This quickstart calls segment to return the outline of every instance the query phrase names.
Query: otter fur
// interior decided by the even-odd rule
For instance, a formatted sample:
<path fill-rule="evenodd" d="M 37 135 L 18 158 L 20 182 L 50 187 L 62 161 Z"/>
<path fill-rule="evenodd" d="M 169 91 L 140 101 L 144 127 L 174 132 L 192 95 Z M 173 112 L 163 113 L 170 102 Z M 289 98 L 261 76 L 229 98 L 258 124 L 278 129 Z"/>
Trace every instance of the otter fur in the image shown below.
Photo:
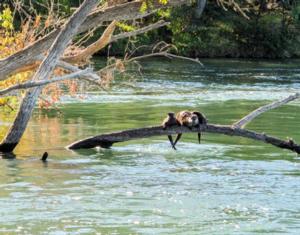
<path fill-rule="evenodd" d="M 163 130 L 166 130 L 168 126 L 169 127 L 176 126 L 180 125 L 175 116 L 175 113 L 171 112 L 169 112 L 167 117 L 163 120 L 162 125 Z M 171 144 L 172 148 L 176 150 L 173 140 L 172 135 L 168 135 L 168 138 Z"/>
<path fill-rule="evenodd" d="M 199 144 L 201 141 L 201 136 L 200 125 L 205 125 L 207 124 L 207 120 L 205 116 L 201 113 L 196 111 L 182 111 L 178 113 L 177 112 L 176 119 L 180 126 L 185 126 L 191 129 L 194 127 L 195 127 L 199 128 L 198 137 Z M 179 133 L 174 143 L 174 147 L 181 137 L 183 133 Z"/>

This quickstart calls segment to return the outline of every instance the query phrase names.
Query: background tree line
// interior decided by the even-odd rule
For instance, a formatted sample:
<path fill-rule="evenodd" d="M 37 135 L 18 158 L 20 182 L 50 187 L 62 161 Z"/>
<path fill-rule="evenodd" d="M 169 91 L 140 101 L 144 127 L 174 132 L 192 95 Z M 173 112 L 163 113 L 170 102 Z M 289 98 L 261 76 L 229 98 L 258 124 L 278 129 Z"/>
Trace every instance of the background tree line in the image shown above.
<path fill-rule="evenodd" d="M 156 39 L 157 41 L 164 40 L 175 45 L 181 55 L 193 57 L 205 57 L 262 58 L 296 58 L 300 56 L 300 1 L 282 0 L 278 1 L 272 0 L 257 0 L 239 1 L 240 8 L 244 11 L 245 15 L 240 14 L 234 7 L 229 7 L 223 6 L 216 1 L 210 0 L 207 3 L 201 18 L 197 18 L 195 11 L 195 5 L 181 7 L 170 12 L 165 12 L 164 17 L 172 23 L 166 28 L 162 28 L 155 32 L 151 32 L 139 38 L 137 42 L 140 45 L 153 43 Z M 116 52 L 121 53 L 123 48 L 117 48 Z"/>
<path fill-rule="evenodd" d="M 152 45 L 160 41 L 171 43 L 177 47 L 178 53 L 185 56 L 198 57 L 227 57 L 250 58 L 287 58 L 300 56 L 300 1 L 294 0 L 258 0 L 236 1 L 236 2 L 244 14 L 240 14 L 237 10 L 235 5 L 230 6 L 229 1 L 223 0 L 208 0 L 202 16 L 199 19 L 195 13 L 197 5 L 196 0 L 191 6 L 186 6 L 171 10 L 162 10 L 158 11 L 157 16 L 151 16 L 145 19 L 148 23 L 153 22 L 162 17 L 171 22 L 170 26 L 139 36 L 131 41 L 137 47 L 144 45 Z M 75 8 L 79 6 L 82 0 L 53 0 L 53 7 L 50 0 L 39 0 L 35 1 L 27 0 L 23 0 L 18 13 L 25 14 L 31 14 L 48 15 L 49 9 L 59 13 L 61 17 L 65 17 L 71 14 Z M 124 55 L 125 50 L 128 45 L 128 40 L 126 39 L 113 45 L 109 48 L 110 55 Z M 6 5 L 13 7 L 13 0 L 5 0 L 2 5 L 2 8 Z M 17 26 L 21 24 L 21 18 L 19 15 L 13 23 Z M 122 26 L 125 31 L 131 29 L 131 25 L 125 24 Z M 94 34 L 95 38 L 101 35 L 102 31 L 98 29 Z M 107 54 L 107 50 L 101 52 L 102 55 Z"/>

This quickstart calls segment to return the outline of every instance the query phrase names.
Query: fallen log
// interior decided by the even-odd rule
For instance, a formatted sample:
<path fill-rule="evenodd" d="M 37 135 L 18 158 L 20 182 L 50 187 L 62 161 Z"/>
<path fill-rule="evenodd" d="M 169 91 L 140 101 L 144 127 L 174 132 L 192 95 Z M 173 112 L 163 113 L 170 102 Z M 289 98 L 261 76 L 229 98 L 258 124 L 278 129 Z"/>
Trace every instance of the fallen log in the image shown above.
<path fill-rule="evenodd" d="M 147 138 L 155 136 L 170 135 L 181 133 L 196 133 L 200 130 L 197 128 L 190 129 L 183 126 L 176 126 L 163 130 L 162 126 L 154 126 L 152 127 L 134 129 L 118 132 L 90 137 L 70 144 L 67 148 L 72 150 L 93 148 L 96 147 L 109 148 L 115 143 L 127 141 L 135 139 L 143 138 Z M 264 133 L 259 133 L 252 131 L 240 128 L 235 128 L 231 126 L 225 125 L 221 125 L 209 124 L 207 125 L 201 125 L 200 129 L 202 132 L 217 133 L 232 136 L 238 136 L 264 142 L 280 148 L 287 149 L 295 152 L 300 154 L 300 145 L 296 144 L 291 140 L 286 141 L 267 135 Z"/>
<path fill-rule="evenodd" d="M 270 144 L 277 147 L 290 150 L 300 155 L 300 145 L 296 144 L 291 138 L 286 141 L 263 133 L 259 133 L 245 129 L 243 127 L 258 116 L 265 112 L 279 107 L 287 103 L 299 98 L 299 93 L 295 94 L 259 108 L 247 115 L 232 125 L 223 125 L 213 124 L 201 125 L 200 128 L 201 132 L 216 133 L 231 136 L 237 136 L 255 140 Z M 144 128 L 134 129 L 91 137 L 70 144 L 67 148 L 75 150 L 80 149 L 94 148 L 99 146 L 103 148 L 110 148 L 115 143 L 127 141 L 134 139 L 153 137 L 153 136 L 172 135 L 180 133 L 199 133 L 199 128 L 194 128 L 190 129 L 183 126 L 173 126 L 165 130 L 160 126 L 153 126 Z"/>

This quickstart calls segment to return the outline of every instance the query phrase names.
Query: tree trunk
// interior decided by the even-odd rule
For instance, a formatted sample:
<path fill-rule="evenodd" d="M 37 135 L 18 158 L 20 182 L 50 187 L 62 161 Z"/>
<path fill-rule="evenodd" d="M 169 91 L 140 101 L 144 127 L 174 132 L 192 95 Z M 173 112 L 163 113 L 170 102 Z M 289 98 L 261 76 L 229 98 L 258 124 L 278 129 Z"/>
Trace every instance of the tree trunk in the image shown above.
<path fill-rule="evenodd" d="M 63 53 L 68 44 L 72 38 L 77 32 L 80 26 L 86 18 L 89 12 L 91 12 L 96 6 L 99 0 L 85 0 L 80 7 L 72 16 L 60 32 L 50 49 L 48 56 L 44 59 L 36 73 L 33 78 L 33 80 L 45 80 L 49 78 L 55 67 L 60 57 Z M 0 145 L 0 152 L 12 152 L 16 146 L 19 142 L 25 130 L 39 95 L 43 87 L 36 87 L 28 91 L 22 101 L 18 112 L 14 122 L 7 135 L 3 141 Z"/>

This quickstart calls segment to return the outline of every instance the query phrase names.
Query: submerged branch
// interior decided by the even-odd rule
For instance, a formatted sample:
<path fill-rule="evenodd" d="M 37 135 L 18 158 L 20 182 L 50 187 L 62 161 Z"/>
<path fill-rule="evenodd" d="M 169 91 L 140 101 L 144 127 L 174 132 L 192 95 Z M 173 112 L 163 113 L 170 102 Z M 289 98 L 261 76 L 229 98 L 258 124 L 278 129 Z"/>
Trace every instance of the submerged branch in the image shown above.
<path fill-rule="evenodd" d="M 166 130 L 163 130 L 162 126 L 155 126 L 153 127 L 134 129 L 118 132 L 96 136 L 81 140 L 73 143 L 67 147 L 70 149 L 82 149 L 93 148 L 99 146 L 105 148 L 109 148 L 115 143 L 127 141 L 135 139 L 143 138 L 147 138 L 155 136 L 170 135 L 181 133 L 186 133 L 197 132 L 200 130 L 197 128 L 193 128 L 192 130 L 186 127 L 181 126 L 177 126 L 171 127 Z M 201 132 L 205 132 L 222 134 L 232 136 L 238 136 L 247 138 L 267 143 L 280 148 L 288 149 L 295 152 L 299 154 L 300 152 L 300 145 L 295 144 L 292 140 L 285 141 L 265 134 L 239 128 L 234 128 L 230 126 L 222 125 L 209 124 L 207 125 L 201 125 Z"/>

